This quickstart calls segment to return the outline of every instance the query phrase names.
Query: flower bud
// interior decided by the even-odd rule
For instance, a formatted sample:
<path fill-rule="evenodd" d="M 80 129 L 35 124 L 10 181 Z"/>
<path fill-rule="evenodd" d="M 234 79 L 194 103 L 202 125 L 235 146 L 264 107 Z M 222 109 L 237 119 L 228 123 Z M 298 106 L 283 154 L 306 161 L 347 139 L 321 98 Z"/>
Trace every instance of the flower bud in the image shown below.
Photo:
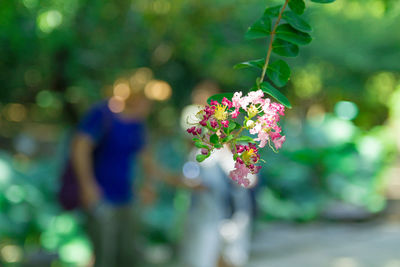
<path fill-rule="evenodd" d="M 259 111 L 255 105 L 250 105 L 250 106 L 247 110 L 249 118 L 253 118 L 255 116 L 259 113 Z"/>
<path fill-rule="evenodd" d="M 248 120 L 246 123 L 246 127 L 250 129 L 254 127 L 255 126 L 255 122 L 252 120 Z"/>

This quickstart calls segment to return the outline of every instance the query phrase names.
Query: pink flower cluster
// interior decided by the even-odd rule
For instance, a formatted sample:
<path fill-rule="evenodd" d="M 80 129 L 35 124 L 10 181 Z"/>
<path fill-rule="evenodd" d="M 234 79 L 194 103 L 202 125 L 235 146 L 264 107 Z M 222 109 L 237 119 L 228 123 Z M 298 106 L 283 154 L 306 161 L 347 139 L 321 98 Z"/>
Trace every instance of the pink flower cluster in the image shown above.
<path fill-rule="evenodd" d="M 232 180 L 238 183 L 238 185 L 244 185 L 242 186 L 247 187 L 250 185 L 250 181 L 247 177 L 249 173 L 250 173 L 248 168 L 243 164 L 236 162 L 235 165 L 235 169 L 231 171 L 229 175 Z"/>
<path fill-rule="evenodd" d="M 259 141 L 259 147 L 261 148 L 271 141 L 273 142 L 276 149 L 280 149 L 285 141 L 285 136 L 281 136 L 281 127 L 277 124 L 280 120 L 280 116 L 284 116 L 285 107 L 279 103 L 271 102 L 269 98 L 263 98 L 264 94 L 262 90 L 249 92 L 247 96 L 242 97 L 242 92 L 236 92 L 233 97 L 232 101 L 235 108 L 234 114 L 239 113 L 239 108 L 241 108 L 248 112 L 249 117 L 246 124 L 249 129 L 250 134 L 257 135 L 255 141 Z M 252 119 L 256 117 L 256 120 Z"/>
<path fill-rule="evenodd" d="M 248 187 L 251 182 L 247 178 L 248 173 L 257 174 L 261 168 L 261 166 L 254 165 L 260 160 L 260 156 L 258 153 L 258 149 L 256 145 L 252 143 L 248 143 L 248 145 L 236 145 L 236 149 L 232 151 L 236 160 L 235 165 L 235 169 L 230 172 L 230 176 L 232 180 L 243 186 Z"/>
<path fill-rule="evenodd" d="M 197 128 L 194 126 L 192 127 L 187 129 L 187 131 L 188 133 L 196 136 L 196 135 L 200 135 L 202 133 L 202 129 L 201 128 Z"/>
<path fill-rule="evenodd" d="M 211 100 L 210 105 L 206 105 L 196 116 L 198 120 L 197 124 L 186 131 L 195 136 L 194 140 L 197 147 L 201 149 L 201 154 L 195 159 L 202 161 L 209 156 L 213 149 L 218 149 L 226 145 L 230 146 L 235 162 L 235 169 L 230 172 L 230 177 L 240 185 L 248 187 L 251 181 L 246 177 L 250 174 L 257 174 L 262 166 L 255 165 L 261 160 L 257 148 L 264 148 L 267 144 L 272 148 L 271 143 L 274 144 L 275 149 L 280 149 L 285 141 L 285 136 L 281 135 L 282 130 L 278 124 L 281 116 L 284 116 L 285 109 L 283 105 L 273 102 L 268 98 L 264 98 L 264 92 L 260 90 L 249 92 L 247 95 L 243 96 L 242 92 L 235 92 L 231 100 L 224 97 L 221 102 Z M 256 135 L 256 138 L 247 137 L 243 139 L 241 134 L 243 130 L 248 130 L 251 135 Z M 238 122 L 238 117 L 241 112 L 245 112 L 244 121 Z M 239 144 L 245 139 L 247 143 L 246 145 Z M 229 127 L 230 123 L 234 123 L 236 127 Z M 241 127 L 237 128 L 239 122 Z"/>

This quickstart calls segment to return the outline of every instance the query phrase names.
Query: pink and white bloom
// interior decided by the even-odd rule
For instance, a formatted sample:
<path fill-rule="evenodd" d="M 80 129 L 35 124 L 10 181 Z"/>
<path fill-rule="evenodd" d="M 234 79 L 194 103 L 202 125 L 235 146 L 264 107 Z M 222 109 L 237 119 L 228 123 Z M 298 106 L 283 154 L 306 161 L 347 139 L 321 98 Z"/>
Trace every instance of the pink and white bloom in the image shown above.
<path fill-rule="evenodd" d="M 231 117 L 234 119 L 236 119 L 240 113 L 239 110 L 239 108 L 235 109 L 231 114 Z"/>
<path fill-rule="evenodd" d="M 281 148 L 283 143 L 285 142 L 286 138 L 287 137 L 283 136 L 279 138 L 277 138 L 272 140 L 276 149 L 280 149 Z"/>
<path fill-rule="evenodd" d="M 265 146 L 268 142 L 270 138 L 269 134 L 268 133 L 264 131 L 260 131 L 258 134 L 258 137 L 253 140 L 258 141 L 260 141 L 259 146 L 261 148 L 265 147 Z"/>
<path fill-rule="evenodd" d="M 252 91 L 248 93 L 248 98 L 249 98 L 251 103 L 254 104 L 263 104 L 264 102 L 264 98 L 263 100 L 264 94 L 262 90 L 258 90 L 256 91 Z"/>
<path fill-rule="evenodd" d="M 233 181 L 237 182 L 239 184 L 246 184 L 248 183 L 244 180 L 249 180 L 247 179 L 246 179 L 248 174 L 250 173 L 249 169 L 247 168 L 245 164 L 242 164 L 238 162 L 236 162 L 235 165 L 235 169 L 231 171 L 229 175 Z"/>
<path fill-rule="evenodd" d="M 261 168 L 260 163 L 260 155 L 257 149 L 265 147 L 268 144 L 272 149 L 271 142 L 276 149 L 280 149 L 287 138 L 281 135 L 282 130 L 279 124 L 281 116 L 284 116 L 285 107 L 278 103 L 273 102 L 267 98 L 262 90 L 256 91 L 252 91 L 245 95 L 241 92 L 235 92 L 231 100 L 225 97 L 219 102 L 214 100 L 196 115 L 198 119 L 194 126 L 190 127 L 187 132 L 193 135 L 197 147 L 201 148 L 201 157 L 195 158 L 200 162 L 210 155 L 214 149 L 218 149 L 225 145 L 229 145 L 233 154 L 235 161 L 235 169 L 228 174 L 235 182 L 242 186 L 247 187 L 250 185 L 250 180 L 246 177 L 250 174 L 257 174 Z M 255 138 L 248 137 L 249 141 L 246 145 L 241 143 L 248 138 L 238 139 L 244 137 L 239 134 L 244 130 L 248 130 L 251 135 L 255 135 Z M 232 119 L 237 119 L 241 109 L 245 111 L 245 120 L 240 123 L 240 127 L 237 126 L 238 121 Z M 235 127 L 229 128 L 230 124 L 235 124 Z"/>
<path fill-rule="evenodd" d="M 239 92 L 235 92 L 232 98 L 232 103 L 234 108 L 235 106 L 235 110 L 236 109 L 240 108 L 241 104 L 240 106 L 240 100 L 242 96 L 242 92 L 241 91 Z"/>

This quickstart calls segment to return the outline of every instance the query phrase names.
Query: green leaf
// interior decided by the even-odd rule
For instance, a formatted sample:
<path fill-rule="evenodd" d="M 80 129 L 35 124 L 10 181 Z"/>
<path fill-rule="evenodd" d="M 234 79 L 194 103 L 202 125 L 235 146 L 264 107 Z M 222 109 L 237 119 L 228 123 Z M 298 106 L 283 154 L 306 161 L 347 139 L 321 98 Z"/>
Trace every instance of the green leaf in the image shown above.
<path fill-rule="evenodd" d="M 321 3 L 325 4 L 326 3 L 331 3 L 335 1 L 336 0 L 310 0 L 313 2 L 317 3 Z"/>
<path fill-rule="evenodd" d="M 219 144 L 219 136 L 218 138 L 217 134 L 214 134 L 210 136 L 210 143 L 215 144 L 213 145 L 218 144 Z"/>
<path fill-rule="evenodd" d="M 263 68 L 265 61 L 265 59 L 260 59 L 256 60 L 253 60 L 239 63 L 234 66 L 234 69 L 241 69 L 246 68 L 253 67 L 261 69 Z"/>
<path fill-rule="evenodd" d="M 282 7 L 282 5 L 276 5 L 278 6 L 274 6 L 266 9 L 264 13 L 264 15 L 266 15 L 272 18 L 274 17 L 278 17 L 281 9 Z"/>
<path fill-rule="evenodd" d="M 223 147 L 223 145 L 221 144 L 215 144 L 214 147 L 218 149 Z"/>
<path fill-rule="evenodd" d="M 289 2 L 289 6 L 293 12 L 294 12 L 300 15 L 304 13 L 305 8 L 305 4 L 304 0 L 290 0 Z"/>
<path fill-rule="evenodd" d="M 238 142 L 255 142 L 252 137 L 248 136 L 242 136 L 238 138 L 235 140 Z"/>
<path fill-rule="evenodd" d="M 210 153 L 206 154 L 208 155 L 198 154 L 196 157 L 196 159 L 198 162 L 202 162 L 203 161 L 210 156 Z"/>
<path fill-rule="evenodd" d="M 293 43 L 297 45 L 305 45 L 310 43 L 312 39 L 310 35 L 306 33 L 297 30 L 288 24 L 282 24 L 277 27 L 276 33 L 276 37 L 289 42 Z"/>
<path fill-rule="evenodd" d="M 229 99 L 231 99 L 233 97 L 233 93 L 222 93 L 220 94 L 216 94 L 212 96 L 207 99 L 207 103 L 210 104 L 212 99 L 213 100 L 218 101 L 220 104 L 222 100 L 225 97 Z"/>
<path fill-rule="evenodd" d="M 201 139 L 197 137 L 193 137 L 192 140 L 195 142 L 200 142 L 201 140 Z"/>
<path fill-rule="evenodd" d="M 311 26 L 304 20 L 299 16 L 293 12 L 291 11 L 285 11 L 282 16 L 284 20 L 285 20 L 294 28 L 300 31 L 307 32 L 311 32 L 312 30 Z"/>
<path fill-rule="evenodd" d="M 290 68 L 286 62 L 282 60 L 278 60 L 268 65 L 267 72 L 267 76 L 271 79 L 274 84 L 280 87 L 285 86 L 288 81 L 290 77 L 291 72 Z"/>
<path fill-rule="evenodd" d="M 228 142 L 234 138 L 234 136 L 233 135 L 230 135 L 226 136 L 226 137 L 222 139 L 222 143 Z"/>
<path fill-rule="evenodd" d="M 266 93 L 270 95 L 276 99 L 280 103 L 288 108 L 292 108 L 292 107 L 288 99 L 279 91 L 275 88 L 269 83 L 267 82 L 263 82 L 261 85 L 261 89 Z"/>
<path fill-rule="evenodd" d="M 252 39 L 263 38 L 269 35 L 271 30 L 271 20 L 269 16 L 265 15 L 263 15 L 263 17 L 257 21 L 251 26 L 249 27 L 247 33 L 246 31 L 245 38 L 248 39 Z"/>
<path fill-rule="evenodd" d="M 231 121 L 230 121 L 227 131 L 228 134 L 232 131 L 236 129 L 238 129 L 242 126 L 241 125 L 235 122 Z"/>
<path fill-rule="evenodd" d="M 296 45 L 291 43 L 277 38 L 277 39 L 274 40 L 273 45 L 273 52 L 281 56 L 290 57 L 295 57 L 298 55 L 299 51 L 299 47 Z"/>
<path fill-rule="evenodd" d="M 198 148 L 204 148 L 209 149 L 209 147 L 205 144 L 201 142 L 195 142 L 195 146 Z"/>
<path fill-rule="evenodd" d="M 229 133 L 236 128 L 236 124 L 238 123 L 230 121 L 229 125 L 228 126 L 227 132 Z"/>

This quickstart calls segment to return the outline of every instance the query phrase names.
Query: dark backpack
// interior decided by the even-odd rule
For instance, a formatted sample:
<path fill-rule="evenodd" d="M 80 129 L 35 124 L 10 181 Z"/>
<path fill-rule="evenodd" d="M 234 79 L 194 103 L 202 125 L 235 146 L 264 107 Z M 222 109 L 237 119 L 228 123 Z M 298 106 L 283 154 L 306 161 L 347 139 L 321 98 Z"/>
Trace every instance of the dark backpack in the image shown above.
<path fill-rule="evenodd" d="M 74 170 L 70 159 L 68 159 L 67 163 L 61 176 L 61 185 L 60 189 L 58 193 L 58 199 L 61 206 L 66 210 L 72 210 L 80 207 L 79 184 Z"/>
<path fill-rule="evenodd" d="M 73 167 L 72 161 L 70 156 L 69 156 L 60 178 L 61 185 L 58 194 L 58 200 L 61 206 L 66 210 L 73 210 L 81 207 L 80 198 L 80 190 L 77 176 Z M 103 119 L 102 126 L 102 138 L 104 138 L 109 130 L 111 126 L 111 120 L 110 116 L 107 112 L 103 112 L 102 121 Z"/>

